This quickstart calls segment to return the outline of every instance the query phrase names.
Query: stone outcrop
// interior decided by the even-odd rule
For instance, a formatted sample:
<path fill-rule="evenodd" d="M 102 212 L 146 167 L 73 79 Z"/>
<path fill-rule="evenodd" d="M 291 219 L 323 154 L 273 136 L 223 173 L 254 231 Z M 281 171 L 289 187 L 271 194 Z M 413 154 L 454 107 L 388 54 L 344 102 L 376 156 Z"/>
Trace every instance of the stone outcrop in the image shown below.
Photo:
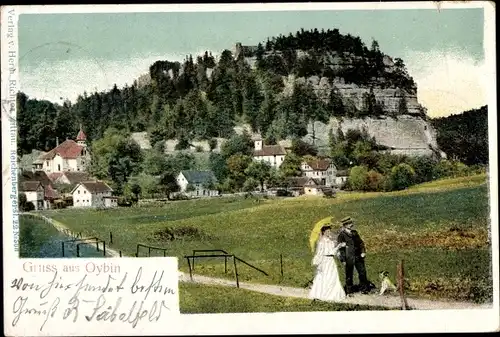
<path fill-rule="evenodd" d="M 342 98 L 345 105 L 352 103 L 358 110 L 363 109 L 363 96 L 370 93 L 370 88 L 359 86 L 353 83 L 346 84 L 341 78 L 337 78 L 332 81 L 325 77 L 314 76 L 307 78 L 297 78 L 293 75 L 290 75 L 284 79 L 285 86 L 284 95 L 290 95 L 296 83 L 307 83 L 311 84 L 318 97 L 326 101 L 329 97 L 330 93 L 333 88 L 337 89 Z M 376 101 L 381 103 L 385 112 L 389 115 L 395 115 L 399 114 L 399 105 L 402 99 L 406 99 L 407 110 L 407 114 L 412 115 L 424 116 L 426 113 L 426 109 L 418 103 L 417 95 L 409 93 L 404 90 L 397 88 L 385 88 L 376 87 L 372 88 Z"/>
<path fill-rule="evenodd" d="M 324 148 L 328 147 L 330 129 L 336 135 L 339 127 L 344 134 L 350 129 L 360 130 L 366 130 L 369 135 L 375 138 L 377 144 L 386 147 L 388 152 L 395 154 L 403 154 L 412 156 L 433 155 L 444 156 L 438 149 L 436 138 L 436 132 L 430 123 L 420 117 L 405 115 L 394 118 L 385 116 L 378 118 L 372 118 L 370 117 L 362 119 L 356 118 L 331 118 L 328 124 L 316 122 L 308 127 L 308 134 L 303 140 L 313 143 L 313 133 L 314 135 L 314 143 L 319 148 Z"/>

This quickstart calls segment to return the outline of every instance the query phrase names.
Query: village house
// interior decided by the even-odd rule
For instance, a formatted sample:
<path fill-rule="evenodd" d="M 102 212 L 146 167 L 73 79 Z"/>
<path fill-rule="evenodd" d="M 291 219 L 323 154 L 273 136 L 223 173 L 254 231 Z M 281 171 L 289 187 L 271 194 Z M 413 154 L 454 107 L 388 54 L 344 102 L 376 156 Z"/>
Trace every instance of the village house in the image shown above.
<path fill-rule="evenodd" d="M 40 210 L 44 209 L 44 190 L 43 186 L 40 181 L 24 181 L 26 182 L 21 182 L 19 188 L 21 193 L 25 194 L 27 202 L 31 202 L 34 206 L 36 210 Z"/>
<path fill-rule="evenodd" d="M 204 197 L 219 196 L 219 191 L 215 187 L 217 180 L 215 176 L 212 171 L 203 171 L 185 170 L 181 171 L 177 177 L 177 182 L 180 188 L 180 193 L 193 197 Z"/>
<path fill-rule="evenodd" d="M 42 170 L 47 173 L 71 171 L 85 171 L 86 167 L 90 164 L 90 154 L 87 148 L 86 140 L 86 136 L 81 127 L 76 139 L 76 141 L 67 139 L 63 143 L 59 144 L 53 149 L 46 153 L 41 155 L 38 159 L 33 162 L 33 166 L 34 170 Z"/>
<path fill-rule="evenodd" d="M 87 181 L 78 183 L 75 187 L 71 192 L 73 199 L 73 203 L 74 207 L 116 207 L 118 199 L 116 196 L 112 196 L 113 191 L 111 187 L 105 183 L 101 181 Z"/>
<path fill-rule="evenodd" d="M 42 200 L 44 209 L 50 209 L 54 207 L 54 202 L 60 198 L 58 191 L 54 188 L 51 181 L 47 175 L 44 171 L 29 171 L 21 170 L 19 176 L 20 188 L 20 192 L 26 193 L 26 191 L 23 191 L 24 186 L 23 185 L 24 182 L 41 183 L 44 193 Z"/>
<path fill-rule="evenodd" d="M 254 151 L 253 155 L 254 159 L 262 161 L 267 162 L 273 167 L 277 169 L 281 166 L 287 153 L 283 145 L 280 144 L 276 145 L 263 145 L 262 139 L 256 139 L 254 142 Z"/>
<path fill-rule="evenodd" d="M 316 159 L 306 160 L 302 162 L 301 167 L 304 176 L 316 179 L 320 182 L 321 185 L 329 186 L 333 186 L 335 183 L 335 179 L 337 171 L 336 167 L 330 159 L 324 158 L 318 158 Z"/>
<path fill-rule="evenodd" d="M 336 174 L 334 182 L 334 186 L 337 188 L 341 188 L 346 184 L 348 177 L 348 170 L 338 170 Z"/>
<path fill-rule="evenodd" d="M 333 192 L 331 187 L 325 186 L 319 179 L 304 176 L 300 177 L 291 177 L 287 179 L 287 185 L 290 187 L 288 188 L 294 196 L 303 195 L 311 195 L 320 196 L 331 195 Z"/>

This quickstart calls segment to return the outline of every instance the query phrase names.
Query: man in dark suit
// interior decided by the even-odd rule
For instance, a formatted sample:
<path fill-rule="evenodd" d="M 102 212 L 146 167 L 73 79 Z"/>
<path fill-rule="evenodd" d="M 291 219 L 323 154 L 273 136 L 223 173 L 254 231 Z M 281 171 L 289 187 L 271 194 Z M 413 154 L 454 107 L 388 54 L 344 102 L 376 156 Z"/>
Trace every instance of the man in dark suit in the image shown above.
<path fill-rule="evenodd" d="M 346 294 L 350 294 L 354 292 L 353 277 L 354 268 L 356 268 L 360 284 L 359 285 L 359 290 L 364 293 L 368 293 L 372 287 L 372 283 L 367 278 L 364 260 L 366 253 L 365 246 L 363 241 L 356 230 L 353 229 L 354 223 L 350 217 L 347 217 L 341 220 L 342 227 L 337 239 L 338 243 L 346 242 L 346 246 L 339 249 L 339 258 L 341 262 L 345 264 L 346 280 L 345 290 Z"/>

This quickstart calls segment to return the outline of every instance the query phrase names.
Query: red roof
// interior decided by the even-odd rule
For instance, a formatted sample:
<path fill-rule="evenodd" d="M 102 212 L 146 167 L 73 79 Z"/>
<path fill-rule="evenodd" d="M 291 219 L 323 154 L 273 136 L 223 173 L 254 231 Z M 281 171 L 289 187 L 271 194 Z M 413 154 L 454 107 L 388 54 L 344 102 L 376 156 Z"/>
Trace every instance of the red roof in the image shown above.
<path fill-rule="evenodd" d="M 45 190 L 44 197 L 47 199 L 55 199 L 59 197 L 59 195 L 56 190 L 53 189 L 51 185 L 47 185 L 45 188 Z"/>
<path fill-rule="evenodd" d="M 318 159 L 314 160 L 306 161 L 306 163 L 313 169 L 311 170 L 319 171 L 323 171 L 327 170 L 332 162 L 331 160 L 327 159 Z"/>
<path fill-rule="evenodd" d="M 77 141 L 85 141 L 87 137 L 86 136 L 84 132 L 80 129 L 80 130 L 76 138 Z"/>
<path fill-rule="evenodd" d="M 60 177 L 63 175 L 63 172 L 52 172 L 54 173 L 49 173 L 48 176 L 51 181 L 54 182 Z"/>
<path fill-rule="evenodd" d="M 253 152 L 255 157 L 264 156 L 285 155 L 286 155 L 286 151 L 284 149 L 281 145 L 266 145 L 268 146 L 263 146 L 261 150 L 257 150 Z"/>
<path fill-rule="evenodd" d="M 39 158 L 46 160 L 54 158 L 56 154 L 59 154 L 62 158 L 67 159 L 75 159 L 82 154 L 83 145 L 78 145 L 75 141 L 71 140 L 66 140 L 58 146 Z"/>

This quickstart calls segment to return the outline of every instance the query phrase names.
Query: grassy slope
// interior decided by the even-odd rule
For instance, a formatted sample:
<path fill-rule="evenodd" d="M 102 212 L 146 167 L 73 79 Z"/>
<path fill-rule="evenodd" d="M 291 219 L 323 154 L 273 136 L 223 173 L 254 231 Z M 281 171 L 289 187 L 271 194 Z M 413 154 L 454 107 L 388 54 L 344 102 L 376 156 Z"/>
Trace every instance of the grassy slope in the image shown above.
<path fill-rule="evenodd" d="M 174 202 L 161 208 L 137 208 L 100 211 L 92 210 L 68 210 L 47 212 L 54 218 L 66 224 L 74 231 L 81 231 L 88 235 L 96 235 L 106 240 L 109 236 L 109 230 L 113 232 L 113 247 L 131 255 L 135 252 L 135 244 L 140 243 L 169 248 L 169 254 L 181 257 L 195 249 L 225 249 L 269 272 L 269 278 L 243 265 L 238 269 L 242 280 L 302 286 L 312 275 L 310 264 L 312 255 L 308 247 L 308 239 L 312 225 L 319 219 L 331 215 L 338 219 L 346 215 L 352 216 L 358 223 L 358 228 L 367 244 L 368 253 L 366 262 L 370 279 L 376 281 L 379 270 L 387 270 L 395 275 L 396 263 L 404 258 L 408 277 L 419 294 L 440 292 L 426 289 L 429 280 L 435 283 L 442 278 L 454 284 L 466 279 L 489 278 L 490 257 L 485 236 L 488 220 L 488 196 L 484 178 L 465 178 L 420 186 L 408 191 L 382 194 L 374 193 L 353 193 L 342 195 L 337 199 L 301 198 L 269 200 L 258 204 L 251 200 L 221 198 L 209 200 Z M 167 226 L 172 227 L 194 226 L 211 238 L 202 240 L 163 242 L 154 237 L 154 232 Z M 467 241 L 463 249 L 457 250 L 446 249 L 449 242 L 447 233 L 452 226 L 472 231 L 476 238 Z M 196 263 L 196 273 L 224 276 L 223 262 L 211 259 Z M 283 254 L 284 266 L 284 278 L 280 278 L 279 254 Z M 440 231 L 443 240 L 434 240 L 432 234 Z M 185 259 L 180 261 L 181 269 L 187 270 Z M 452 296 L 470 298 L 469 294 L 456 294 Z M 414 243 L 404 247 L 400 245 L 408 240 Z M 227 277 L 231 277 L 232 266 L 231 262 Z M 459 236 L 458 243 L 464 241 Z M 447 285 L 450 289 L 457 286 Z"/>

